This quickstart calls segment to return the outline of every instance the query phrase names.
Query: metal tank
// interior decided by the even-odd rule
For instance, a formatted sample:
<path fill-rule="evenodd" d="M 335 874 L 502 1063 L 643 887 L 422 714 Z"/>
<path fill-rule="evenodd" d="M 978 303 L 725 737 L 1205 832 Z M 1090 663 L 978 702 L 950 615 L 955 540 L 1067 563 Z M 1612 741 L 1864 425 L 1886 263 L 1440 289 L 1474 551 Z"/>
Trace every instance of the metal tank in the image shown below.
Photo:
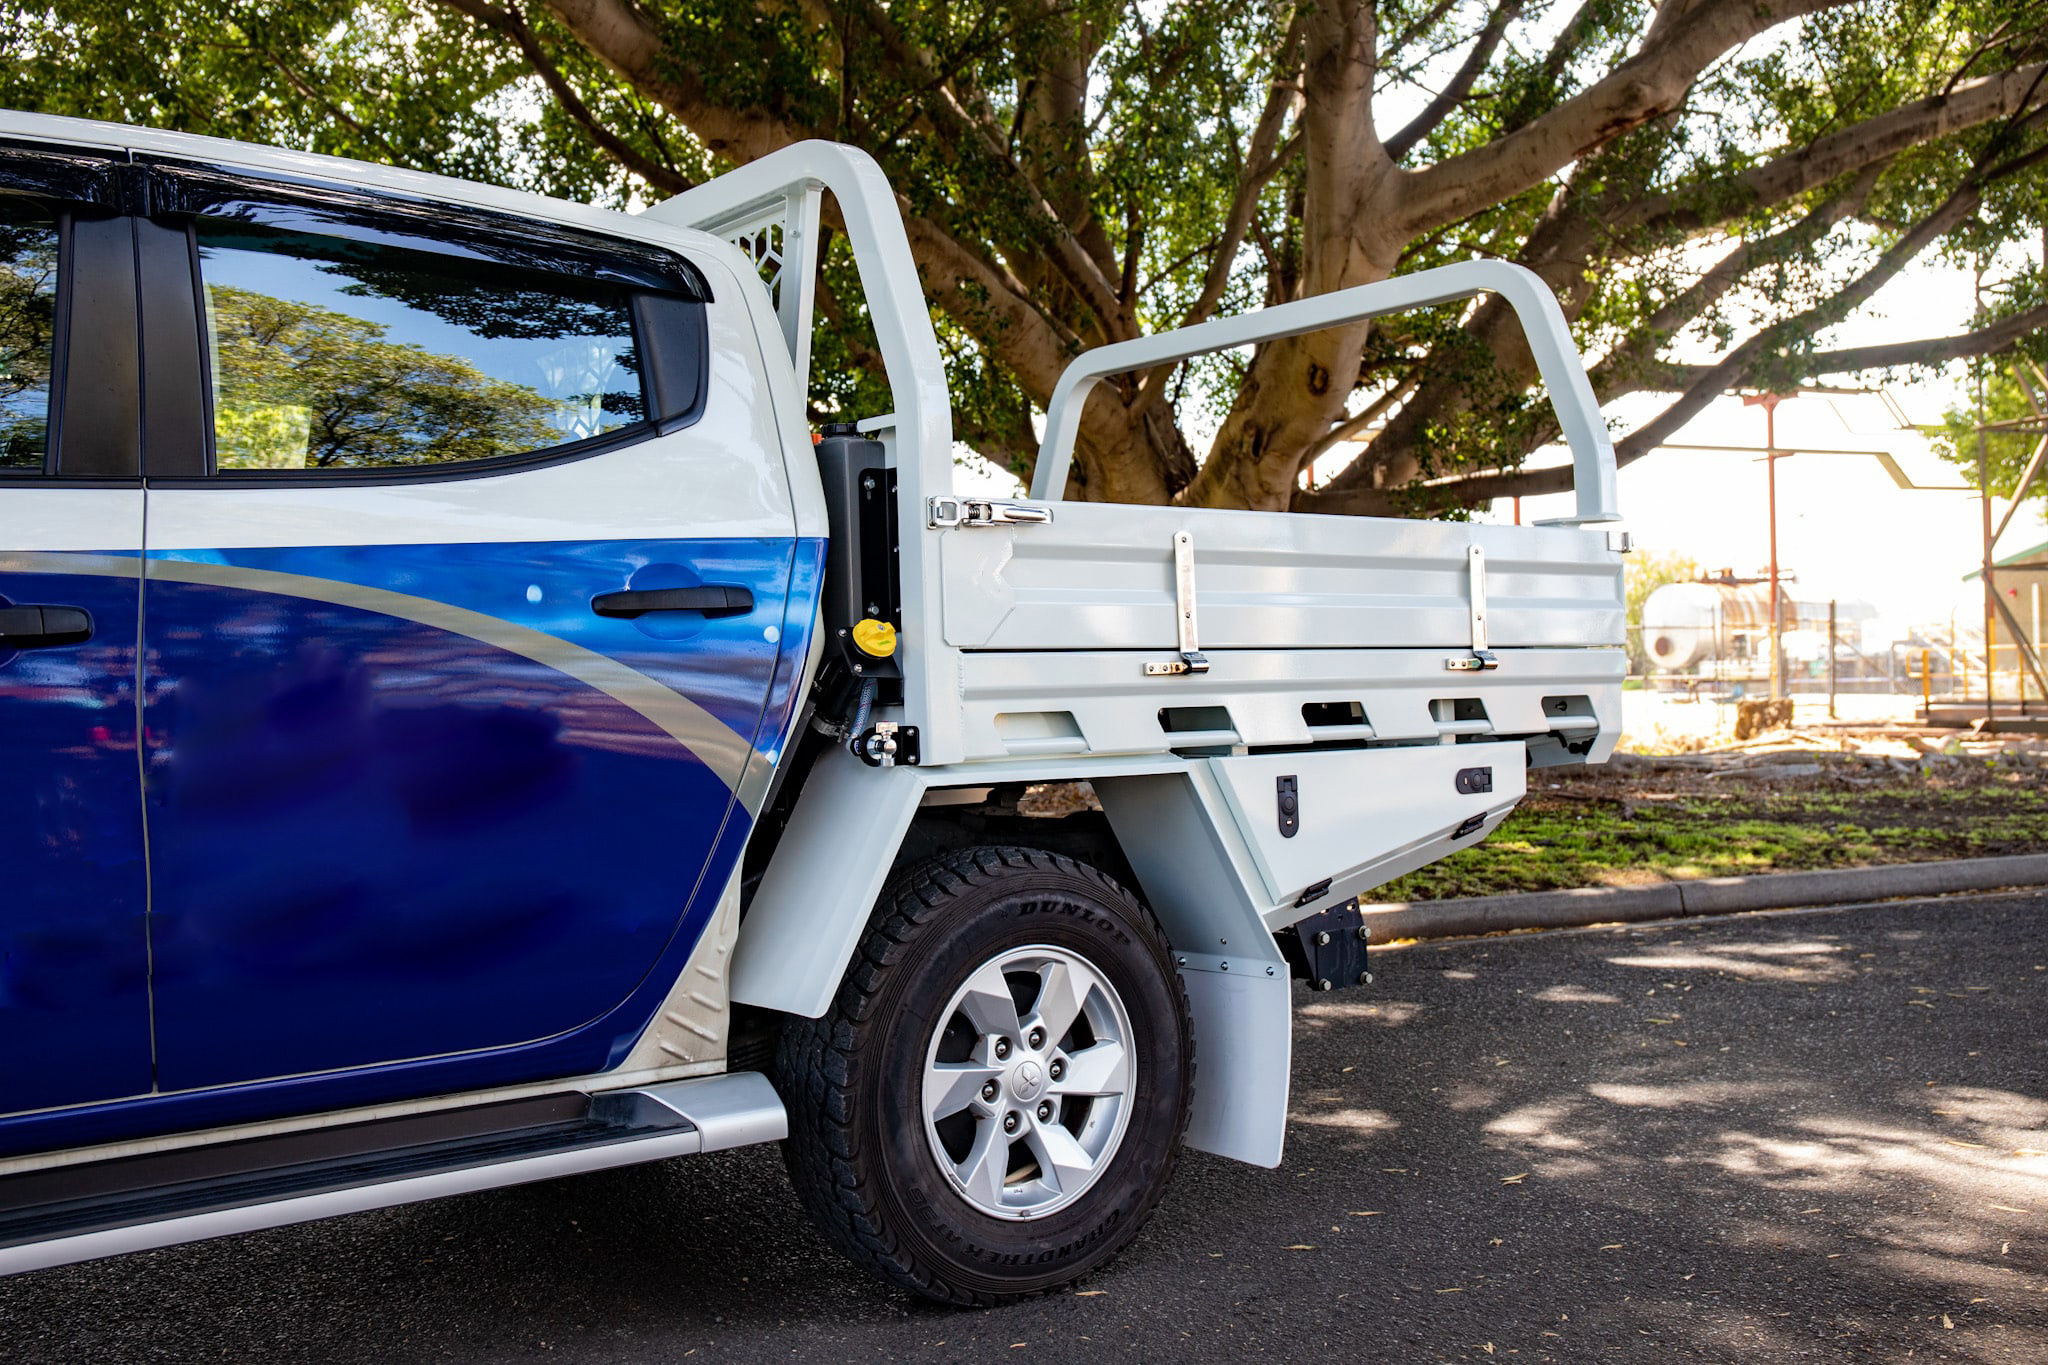
<path fill-rule="evenodd" d="M 1665 672 L 1682 672 L 1708 663 L 1768 659 L 1771 610 L 1768 584 L 1753 582 L 1687 582 L 1662 585 L 1647 596 L 1642 611 L 1643 648 L 1653 668 Z M 1825 657 L 1829 607 L 1827 600 L 1799 599 L 1781 595 L 1787 658 Z M 1860 601 L 1837 601 L 1837 641 L 1853 647 L 1860 643 L 1861 624 L 1877 614 L 1870 604 Z"/>

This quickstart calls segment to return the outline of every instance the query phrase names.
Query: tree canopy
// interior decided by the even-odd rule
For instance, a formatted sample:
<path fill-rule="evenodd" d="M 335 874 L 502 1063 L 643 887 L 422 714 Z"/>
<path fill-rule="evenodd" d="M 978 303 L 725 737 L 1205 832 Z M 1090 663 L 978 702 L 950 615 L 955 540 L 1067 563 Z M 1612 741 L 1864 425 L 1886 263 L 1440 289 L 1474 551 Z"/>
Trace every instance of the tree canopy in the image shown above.
<path fill-rule="evenodd" d="M 1973 401 L 1948 409 L 1934 442 L 1937 451 L 1974 484 L 1987 475 L 1991 493 L 2006 499 L 2014 496 L 2040 442 L 2048 432 L 2048 378 L 2022 354 L 2006 366 L 1985 366 L 1970 394 Z M 2048 499 L 2048 481 L 2037 471 L 2024 493 L 2028 496 Z M 1980 472 L 1980 421 L 1983 427 L 1981 445 L 1984 467 Z M 1981 413 L 1974 399 L 1981 392 L 1983 404 Z"/>
<path fill-rule="evenodd" d="M 288 0 L 262 7 L 176 0 L 138 10 L 107 0 L 0 0 L 0 103 L 280 143 L 619 204 L 655 199 L 806 137 L 861 145 L 892 177 L 955 378 L 960 438 L 1021 474 L 1035 456 L 1032 422 L 1068 359 L 1087 346 L 1479 255 L 1523 262 L 1558 291 L 1604 401 L 1661 393 L 1661 412 L 1616 440 L 1624 464 L 1651 452 L 1720 393 L 2038 346 L 2048 303 L 2034 249 L 2048 205 L 2048 11 L 2003 0 L 1269 0 Z M 1490 301 L 1320 332 L 1104 385 L 1085 414 L 1071 497 L 1364 513 L 1440 512 L 1569 486 L 1570 470 L 1523 466 L 1557 431 L 1509 309 Z M 1935 252 L 1984 269 L 1989 307 L 1964 332 L 1887 345 L 1838 344 L 1829 333 L 1915 259 Z M 842 252 L 827 257 L 812 403 L 822 411 L 881 410 L 875 355 Z"/>

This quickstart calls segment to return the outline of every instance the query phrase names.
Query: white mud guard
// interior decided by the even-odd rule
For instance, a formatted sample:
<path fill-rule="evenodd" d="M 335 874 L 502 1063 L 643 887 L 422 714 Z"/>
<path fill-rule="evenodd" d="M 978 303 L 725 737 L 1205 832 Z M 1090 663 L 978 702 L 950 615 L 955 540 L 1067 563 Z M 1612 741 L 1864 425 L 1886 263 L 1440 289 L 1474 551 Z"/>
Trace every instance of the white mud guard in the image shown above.
<path fill-rule="evenodd" d="M 1235 756 L 1005 765 L 1006 780 L 1091 780 L 1145 895 L 1175 948 L 1193 1014 L 1197 1071 L 1188 1145 L 1256 1165 L 1278 1165 L 1285 1133 L 1291 1048 L 1290 978 L 1271 931 L 1481 839 L 1523 795 L 1525 752 L 1519 741 Z M 927 788 L 990 775 L 986 770 L 870 769 L 836 747 L 813 768 L 783 840 L 742 925 L 730 983 L 734 1001 L 816 1018 L 828 1009 L 905 833 Z M 1294 834 L 1282 833 L 1276 794 L 1281 777 L 1291 777 L 1297 802 Z"/>

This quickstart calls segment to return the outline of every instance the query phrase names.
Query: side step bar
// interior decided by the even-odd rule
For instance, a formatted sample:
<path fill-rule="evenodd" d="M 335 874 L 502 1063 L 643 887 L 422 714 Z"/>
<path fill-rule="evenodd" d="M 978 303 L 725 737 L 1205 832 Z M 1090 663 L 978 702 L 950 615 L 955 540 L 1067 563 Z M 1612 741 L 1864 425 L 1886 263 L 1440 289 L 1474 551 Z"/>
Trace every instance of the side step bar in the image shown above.
<path fill-rule="evenodd" d="M 759 1073 L 742 1072 L 621 1091 L 561 1094 L 35 1171 L 0 1178 L 0 1276 L 451 1195 L 781 1139 L 787 1135 L 787 1114 L 767 1078 Z"/>

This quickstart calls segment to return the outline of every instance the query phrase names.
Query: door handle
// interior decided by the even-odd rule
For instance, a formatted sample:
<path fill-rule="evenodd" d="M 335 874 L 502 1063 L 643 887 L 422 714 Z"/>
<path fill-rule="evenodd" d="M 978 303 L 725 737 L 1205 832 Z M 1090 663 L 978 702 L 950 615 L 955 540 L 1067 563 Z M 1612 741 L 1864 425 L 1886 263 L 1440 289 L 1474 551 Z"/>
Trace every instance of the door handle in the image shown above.
<path fill-rule="evenodd" d="M 14 605 L 0 608 L 0 651 L 36 649 L 84 643 L 93 636 L 93 623 L 89 612 L 77 607 L 57 605 Z"/>
<path fill-rule="evenodd" d="M 699 612 L 710 618 L 743 614 L 753 609 L 754 601 L 750 589 L 735 585 L 707 585 L 695 587 L 619 591 L 600 595 L 591 600 L 591 610 L 601 617 L 633 619 L 651 612 L 680 611 Z"/>

